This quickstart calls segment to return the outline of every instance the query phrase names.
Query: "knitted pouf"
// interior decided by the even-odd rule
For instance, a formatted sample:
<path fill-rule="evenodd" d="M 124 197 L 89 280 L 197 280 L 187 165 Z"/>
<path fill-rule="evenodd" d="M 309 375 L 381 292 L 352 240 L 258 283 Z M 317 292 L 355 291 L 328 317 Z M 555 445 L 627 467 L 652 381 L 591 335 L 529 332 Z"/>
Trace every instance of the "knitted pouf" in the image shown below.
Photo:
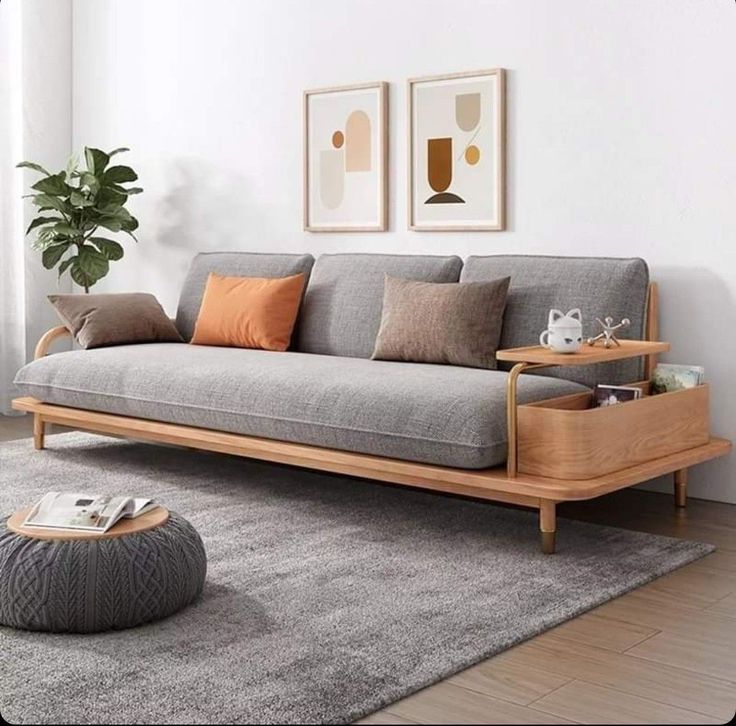
<path fill-rule="evenodd" d="M 51 540 L 31 538 L 6 529 L 7 518 L 0 523 L 0 624 L 16 628 L 41 631 L 87 633 L 132 627 L 171 615 L 194 601 L 201 594 L 206 574 L 206 555 L 200 536 L 189 522 L 172 512 L 166 522 L 154 528 L 109 539 Z"/>

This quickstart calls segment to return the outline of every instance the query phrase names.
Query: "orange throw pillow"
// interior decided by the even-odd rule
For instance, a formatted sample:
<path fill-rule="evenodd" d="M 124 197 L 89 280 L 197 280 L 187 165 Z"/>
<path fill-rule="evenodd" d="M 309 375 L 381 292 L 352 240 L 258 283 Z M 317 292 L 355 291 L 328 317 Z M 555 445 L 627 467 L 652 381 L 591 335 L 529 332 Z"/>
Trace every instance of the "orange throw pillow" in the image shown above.
<path fill-rule="evenodd" d="M 224 346 L 282 351 L 287 350 L 298 312 L 304 286 L 304 277 L 303 273 L 283 278 L 264 278 L 228 277 L 210 273 L 207 282 L 191 343 L 198 345 Z"/>

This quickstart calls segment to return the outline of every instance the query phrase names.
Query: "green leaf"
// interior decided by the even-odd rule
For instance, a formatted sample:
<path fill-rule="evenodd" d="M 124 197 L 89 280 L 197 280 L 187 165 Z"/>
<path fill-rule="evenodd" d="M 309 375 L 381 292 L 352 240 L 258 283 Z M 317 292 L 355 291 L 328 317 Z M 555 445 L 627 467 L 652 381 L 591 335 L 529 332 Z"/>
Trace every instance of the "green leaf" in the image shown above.
<path fill-rule="evenodd" d="M 33 243 L 33 248 L 42 252 L 47 249 L 62 244 L 69 244 L 74 242 L 67 237 L 58 235 L 54 235 L 43 239 L 39 238 Z"/>
<path fill-rule="evenodd" d="M 101 206 L 96 206 L 94 210 L 99 216 L 119 219 L 121 222 L 124 217 L 122 213 L 124 208 L 121 205 L 113 203 L 109 203 Z"/>
<path fill-rule="evenodd" d="M 72 192 L 70 198 L 70 202 L 73 206 L 78 207 L 82 207 L 84 208 L 94 206 L 96 202 L 94 199 L 89 199 L 81 192 L 76 190 Z"/>
<path fill-rule="evenodd" d="M 40 180 L 31 186 L 31 188 L 45 194 L 56 196 L 67 196 L 71 193 L 72 189 L 65 181 L 65 173 L 61 172 L 60 174 L 49 176 Z"/>
<path fill-rule="evenodd" d="M 99 191 L 95 199 L 98 208 L 102 207 L 111 206 L 120 207 L 126 203 L 127 199 L 126 195 L 110 187 L 102 187 Z"/>
<path fill-rule="evenodd" d="M 54 232 L 55 234 L 69 237 L 73 239 L 78 238 L 83 236 L 83 232 L 79 229 L 68 224 L 64 222 L 54 225 Z"/>
<path fill-rule="evenodd" d="M 49 247 L 42 252 L 42 260 L 43 266 L 47 269 L 51 269 L 58 263 L 61 258 L 69 248 L 70 242 L 67 242 Z"/>
<path fill-rule="evenodd" d="M 108 156 L 111 157 L 119 153 L 126 152 L 130 150 L 128 147 L 119 147 L 110 152 L 108 152 Z"/>
<path fill-rule="evenodd" d="M 32 245 L 33 249 L 39 250 L 43 250 L 47 247 L 55 244 L 55 234 L 53 229 L 48 228 L 41 231 L 33 242 Z"/>
<path fill-rule="evenodd" d="M 40 216 L 33 219 L 26 231 L 26 235 L 35 228 L 45 224 L 53 223 L 63 221 L 62 217 L 54 217 L 56 216 L 48 217 Z"/>
<path fill-rule="evenodd" d="M 68 268 L 71 265 L 77 260 L 77 256 L 75 255 L 65 260 L 60 264 L 58 272 L 58 277 L 60 277 Z"/>
<path fill-rule="evenodd" d="M 24 161 L 17 164 L 15 168 L 28 168 L 39 172 L 48 175 L 46 176 L 51 176 L 51 173 L 41 166 L 32 162 Z"/>
<path fill-rule="evenodd" d="M 79 249 L 75 263 L 71 267 L 71 275 L 73 280 L 78 284 L 86 288 L 90 287 L 107 274 L 109 270 L 109 262 L 107 258 L 93 247 L 89 245 L 85 245 Z"/>
<path fill-rule="evenodd" d="M 122 220 L 121 227 L 122 231 L 131 232 L 138 228 L 139 224 L 136 218 L 129 216 L 129 218 Z"/>
<path fill-rule="evenodd" d="M 88 172 L 84 172 L 80 175 L 80 179 L 82 186 L 86 186 L 90 191 L 91 193 L 95 194 L 99 191 L 100 187 L 100 182 L 98 178 L 93 174 Z"/>
<path fill-rule="evenodd" d="M 114 232 L 119 232 L 122 228 L 122 222 L 119 218 L 111 216 L 102 216 L 97 220 L 97 224 L 102 227 Z"/>
<path fill-rule="evenodd" d="M 137 174 L 129 166 L 112 166 L 104 172 L 102 181 L 104 185 L 108 186 L 112 184 L 137 181 L 138 177 Z"/>
<path fill-rule="evenodd" d="M 69 158 L 66 166 L 65 171 L 67 179 L 70 178 L 75 177 L 79 175 L 77 171 L 79 164 L 79 158 L 77 154 L 72 154 Z"/>
<path fill-rule="evenodd" d="M 120 206 L 115 213 L 109 216 L 114 216 L 118 218 L 122 221 L 131 219 L 132 217 L 130 213 L 127 209 L 122 206 Z"/>
<path fill-rule="evenodd" d="M 94 285 L 95 281 L 93 280 L 84 272 L 79 264 L 79 259 L 77 257 L 71 267 L 70 274 L 74 282 L 85 289 L 87 291 L 90 286 Z"/>
<path fill-rule="evenodd" d="M 38 194 L 33 197 L 33 203 L 42 209 L 55 209 L 62 212 L 69 213 L 73 211 L 69 203 L 62 199 L 48 194 Z"/>
<path fill-rule="evenodd" d="M 91 237 L 89 242 L 93 243 L 108 260 L 115 261 L 121 259 L 124 255 L 124 249 L 119 243 L 109 239 L 100 237 Z"/>
<path fill-rule="evenodd" d="M 47 240 L 52 238 L 56 233 L 53 227 L 47 227 L 38 232 L 37 239 L 42 240 Z"/>
<path fill-rule="evenodd" d="M 107 166 L 109 162 L 109 155 L 99 149 L 93 148 L 85 147 L 85 158 L 88 171 L 96 176 L 100 176 Z"/>
<path fill-rule="evenodd" d="M 144 191 L 143 188 L 137 187 L 126 188 L 122 187 L 115 187 L 123 193 L 127 195 L 133 195 L 142 193 Z"/>

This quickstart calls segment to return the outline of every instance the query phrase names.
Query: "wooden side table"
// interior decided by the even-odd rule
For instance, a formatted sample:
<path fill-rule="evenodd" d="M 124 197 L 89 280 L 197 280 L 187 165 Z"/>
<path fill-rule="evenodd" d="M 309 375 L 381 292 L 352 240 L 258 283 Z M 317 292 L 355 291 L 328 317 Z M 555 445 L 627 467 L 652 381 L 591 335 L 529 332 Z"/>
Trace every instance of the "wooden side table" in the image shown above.
<path fill-rule="evenodd" d="M 576 366 L 602 363 L 631 358 L 656 355 L 670 350 L 670 344 L 666 342 L 657 342 L 633 340 L 621 340 L 619 346 L 606 349 L 602 345 L 590 346 L 584 344 L 579 352 L 566 354 L 553 352 L 541 346 L 531 346 L 497 351 L 497 360 L 515 363 L 509 374 L 507 385 L 507 422 L 508 444 L 507 473 L 510 478 L 516 477 L 518 473 L 517 385 L 519 376 L 525 371 L 556 366 Z"/>

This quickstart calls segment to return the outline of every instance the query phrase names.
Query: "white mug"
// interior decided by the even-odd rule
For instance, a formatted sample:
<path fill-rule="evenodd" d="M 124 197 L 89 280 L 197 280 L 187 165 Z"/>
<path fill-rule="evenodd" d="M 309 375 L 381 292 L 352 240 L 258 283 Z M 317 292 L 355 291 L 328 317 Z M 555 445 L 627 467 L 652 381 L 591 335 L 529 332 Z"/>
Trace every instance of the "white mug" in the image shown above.
<path fill-rule="evenodd" d="M 567 315 L 556 309 L 549 310 L 548 328 L 540 334 L 539 342 L 541 346 L 558 353 L 573 353 L 579 351 L 582 345 L 582 326 L 580 309 L 576 308 L 568 311 Z"/>

